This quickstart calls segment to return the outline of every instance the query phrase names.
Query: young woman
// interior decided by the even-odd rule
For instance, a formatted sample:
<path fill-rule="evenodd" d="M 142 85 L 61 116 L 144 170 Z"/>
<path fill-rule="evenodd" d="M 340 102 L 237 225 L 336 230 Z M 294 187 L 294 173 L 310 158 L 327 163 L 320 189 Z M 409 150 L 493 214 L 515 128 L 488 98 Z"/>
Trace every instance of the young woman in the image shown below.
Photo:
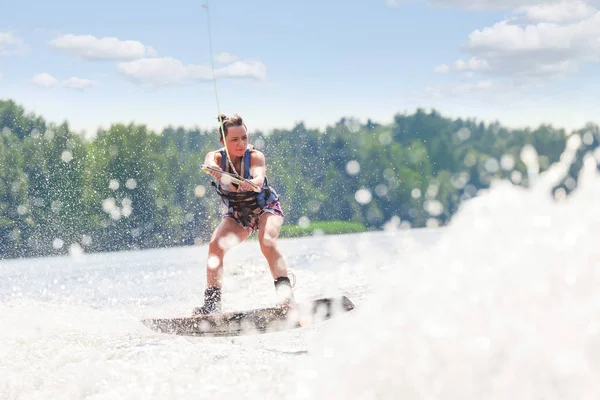
<path fill-rule="evenodd" d="M 209 243 L 206 274 L 207 278 L 207 286 L 204 293 L 204 305 L 193 310 L 194 315 L 216 313 L 221 312 L 221 295 L 224 255 L 230 248 L 243 241 L 252 233 L 257 232 L 261 250 L 267 261 L 273 278 L 279 304 L 284 307 L 291 307 L 294 303 L 292 288 L 287 273 L 287 265 L 277 246 L 277 241 L 284 218 L 277 193 L 268 183 L 266 176 L 266 164 L 264 154 L 248 144 L 247 128 L 242 118 L 236 114 L 232 117 L 221 114 L 219 131 L 220 141 L 225 147 L 208 153 L 205 158 L 204 164 L 217 170 L 237 174 L 244 178 L 244 182 L 238 185 L 227 181 L 227 176 L 215 171 L 210 172 L 217 180 L 217 184 L 213 183 L 226 206 L 226 210 Z M 260 188 L 260 192 L 255 192 L 252 184 Z"/>

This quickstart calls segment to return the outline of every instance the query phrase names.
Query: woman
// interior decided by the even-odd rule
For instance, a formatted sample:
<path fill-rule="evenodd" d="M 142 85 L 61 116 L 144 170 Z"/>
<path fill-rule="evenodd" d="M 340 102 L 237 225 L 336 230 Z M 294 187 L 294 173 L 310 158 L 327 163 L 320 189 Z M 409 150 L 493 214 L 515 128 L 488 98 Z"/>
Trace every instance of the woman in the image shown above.
<path fill-rule="evenodd" d="M 228 183 L 220 172 L 209 171 L 217 180 L 218 184 L 213 183 L 227 208 L 219 225 L 213 233 L 208 247 L 207 276 L 207 285 L 204 295 L 204 306 L 193 309 L 193 314 L 208 314 L 221 312 L 221 295 L 224 255 L 230 248 L 243 241 L 252 233 L 257 232 L 261 250 L 267 261 L 273 278 L 279 304 L 287 309 L 295 304 L 291 285 L 287 273 L 286 263 L 277 246 L 277 241 L 283 221 L 283 214 L 277 193 L 270 187 L 266 178 L 266 164 L 264 154 L 248 144 L 247 128 L 241 117 L 236 114 L 231 119 L 221 113 L 219 130 L 220 142 L 226 147 L 207 153 L 204 164 L 217 170 L 237 174 L 245 179 L 241 184 Z M 252 184 L 260 188 L 260 193 L 255 192 Z"/>

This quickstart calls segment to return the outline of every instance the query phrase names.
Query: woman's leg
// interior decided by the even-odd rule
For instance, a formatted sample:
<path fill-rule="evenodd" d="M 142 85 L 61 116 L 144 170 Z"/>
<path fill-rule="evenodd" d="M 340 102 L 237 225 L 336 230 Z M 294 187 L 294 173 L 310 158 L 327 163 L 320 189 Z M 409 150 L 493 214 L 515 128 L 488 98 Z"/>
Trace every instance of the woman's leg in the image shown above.
<path fill-rule="evenodd" d="M 191 312 L 195 315 L 202 314 L 209 314 L 221 311 L 221 293 L 223 269 L 223 259 L 226 252 L 231 248 L 246 239 L 248 235 L 245 229 L 230 218 L 223 218 L 217 228 L 213 233 L 211 240 L 208 247 L 208 258 L 206 271 L 207 283 L 204 295 L 204 305 L 201 307 L 197 307 Z"/>
<path fill-rule="evenodd" d="M 223 259 L 226 253 L 229 249 L 242 242 L 247 238 L 248 234 L 246 230 L 236 222 L 229 218 L 223 218 L 211 237 L 208 248 L 208 256 L 206 272 L 207 280 L 207 287 L 222 287 L 223 263 Z"/>
<path fill-rule="evenodd" d="M 258 236 L 261 250 L 267 261 L 274 280 L 281 277 L 287 277 L 287 265 L 285 260 L 278 248 L 277 241 L 283 221 L 283 217 L 266 212 L 260 218 Z"/>
<path fill-rule="evenodd" d="M 261 250 L 267 261 L 274 281 L 278 303 L 282 306 L 287 307 L 292 307 L 295 302 L 292 288 L 287 271 L 287 264 L 277 245 L 277 241 L 283 221 L 283 217 L 269 213 L 265 213 L 260 218 L 258 236 Z"/>

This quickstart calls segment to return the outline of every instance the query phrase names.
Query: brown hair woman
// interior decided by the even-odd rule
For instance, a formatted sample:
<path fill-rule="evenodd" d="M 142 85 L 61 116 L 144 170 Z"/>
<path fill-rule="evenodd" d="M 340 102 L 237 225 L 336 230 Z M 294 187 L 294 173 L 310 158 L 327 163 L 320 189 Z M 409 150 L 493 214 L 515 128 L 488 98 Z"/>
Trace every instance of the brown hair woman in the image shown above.
<path fill-rule="evenodd" d="M 214 170 L 208 172 L 217 179 L 217 183 L 213 183 L 226 208 L 220 223 L 213 233 L 208 248 L 208 256 L 206 273 L 207 285 L 204 294 L 204 305 L 193 310 L 193 314 L 208 314 L 221 312 L 221 298 L 224 255 L 230 248 L 244 241 L 250 234 L 257 232 L 261 250 L 267 261 L 273 278 L 279 306 L 290 307 L 295 304 L 291 285 L 287 272 L 287 265 L 277 246 L 277 242 L 284 217 L 281 207 L 279 196 L 268 183 L 266 176 L 266 163 L 264 154 L 248 144 L 248 135 L 246 126 L 242 118 L 237 114 L 231 117 L 222 114 L 217 118 L 220 122 L 219 132 L 222 148 L 208 153 L 205 158 L 204 164 Z M 242 184 L 237 184 L 227 181 L 227 176 L 218 171 L 236 174 L 243 178 Z M 256 187 L 260 188 L 259 192 L 254 191 Z"/>

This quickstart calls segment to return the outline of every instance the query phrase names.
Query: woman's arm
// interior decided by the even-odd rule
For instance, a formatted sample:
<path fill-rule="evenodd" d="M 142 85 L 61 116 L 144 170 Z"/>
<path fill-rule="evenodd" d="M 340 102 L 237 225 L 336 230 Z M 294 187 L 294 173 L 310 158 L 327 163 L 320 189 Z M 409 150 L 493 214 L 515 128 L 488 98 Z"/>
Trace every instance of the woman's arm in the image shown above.
<path fill-rule="evenodd" d="M 208 153 L 207 153 L 205 157 L 204 164 L 210 167 L 221 170 L 221 165 L 220 167 L 222 157 L 220 152 L 218 151 L 212 151 Z M 208 171 L 213 177 L 217 178 L 220 178 L 220 173 L 213 171 Z"/>
<path fill-rule="evenodd" d="M 254 178 L 247 180 L 260 188 L 262 188 L 266 174 L 266 162 L 265 157 L 263 153 L 257 150 L 251 152 L 250 167 L 250 174 Z M 252 190 L 251 186 L 246 187 L 242 184 L 242 188 L 246 190 Z"/>

